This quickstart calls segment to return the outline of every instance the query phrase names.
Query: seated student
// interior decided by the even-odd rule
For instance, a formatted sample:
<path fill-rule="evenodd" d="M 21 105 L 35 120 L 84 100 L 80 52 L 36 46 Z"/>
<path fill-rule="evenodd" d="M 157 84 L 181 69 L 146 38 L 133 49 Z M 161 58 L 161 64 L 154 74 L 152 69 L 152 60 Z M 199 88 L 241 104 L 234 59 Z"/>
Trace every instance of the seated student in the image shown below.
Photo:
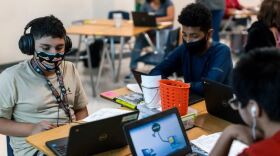
<path fill-rule="evenodd" d="M 171 0 L 146 0 L 141 9 L 142 12 L 147 12 L 155 15 L 156 17 L 156 21 L 159 22 L 169 21 L 173 22 L 174 18 L 175 10 L 173 4 Z M 134 47 L 131 53 L 130 70 L 134 70 L 137 69 L 137 59 L 139 58 L 143 48 L 149 45 L 144 35 L 145 34 L 139 34 L 141 35 L 137 36 Z M 153 31 L 148 32 L 149 35 L 152 39 L 155 38 L 155 33 L 156 33 L 153 29 Z M 124 78 L 127 80 L 133 77 L 133 76 L 131 73 Z M 164 44 L 163 38 L 161 38 L 161 42 L 163 42 Z"/>
<path fill-rule="evenodd" d="M 88 114 L 87 107 L 88 101 L 80 80 L 78 73 L 73 64 L 69 62 L 63 61 L 64 54 L 71 49 L 71 40 L 66 34 L 65 28 L 59 19 L 51 15 L 51 16 L 37 18 L 28 23 L 24 30 L 24 34 L 19 41 L 19 47 L 24 54 L 33 55 L 31 59 L 20 63 L 3 71 L 0 75 L 0 133 L 6 135 L 10 136 L 10 143 L 13 149 L 15 155 L 21 156 L 28 155 L 35 155 L 40 152 L 25 141 L 25 137 L 50 129 L 69 122 L 85 118 Z M 26 34 L 26 30 L 31 26 L 30 34 Z"/>
<path fill-rule="evenodd" d="M 280 22 L 279 18 L 280 14 L 280 1 L 278 0 L 264 0 L 261 5 L 260 10 L 258 14 L 258 21 L 252 24 L 252 25 L 248 30 L 248 37 L 247 42 L 245 46 L 245 52 L 247 52 L 253 49 L 263 47 L 276 47 L 280 48 L 280 33 L 279 35 L 280 27 Z"/>
<path fill-rule="evenodd" d="M 213 149 L 210 155 L 217 156 L 223 156 L 228 155 L 229 150 L 233 140 L 237 139 L 249 145 L 250 146 L 238 155 L 243 156 L 247 156 L 251 155 L 262 156 L 260 155 L 266 156 L 279 155 L 280 151 L 280 101 L 279 91 L 280 87 L 280 50 L 275 48 L 264 48 L 262 49 L 256 49 L 246 54 L 240 60 L 233 71 L 233 89 L 236 94 L 235 98 L 230 100 L 229 102 L 234 109 L 238 110 L 246 125 L 232 125 L 226 128 Z"/>
<path fill-rule="evenodd" d="M 203 93 L 203 82 L 202 78 L 206 78 L 220 82 L 224 84 L 230 84 L 229 80 L 233 65 L 229 48 L 225 45 L 221 43 L 215 42 L 211 42 L 211 35 L 213 30 L 211 28 L 211 12 L 203 5 L 199 3 L 188 5 L 184 8 L 179 16 L 178 22 L 182 24 L 183 38 L 183 44 L 178 47 L 161 63 L 153 69 L 150 73 L 152 75 L 162 75 L 163 78 L 166 78 L 175 72 L 183 73 L 185 83 L 186 82 L 191 82 L 191 91 L 201 94 Z"/>

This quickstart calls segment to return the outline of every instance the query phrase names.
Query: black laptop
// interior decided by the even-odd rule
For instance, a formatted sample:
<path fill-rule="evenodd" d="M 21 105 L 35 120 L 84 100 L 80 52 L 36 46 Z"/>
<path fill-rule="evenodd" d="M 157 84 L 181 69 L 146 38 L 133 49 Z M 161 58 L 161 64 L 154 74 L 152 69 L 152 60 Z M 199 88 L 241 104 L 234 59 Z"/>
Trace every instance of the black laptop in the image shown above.
<path fill-rule="evenodd" d="M 76 126 L 70 127 L 69 137 L 65 138 L 62 138 L 46 142 L 47 147 L 51 149 L 56 155 L 61 156 L 74 156 L 81 155 L 85 156 L 94 154 L 102 152 L 121 147 L 127 145 L 127 144 L 122 128 L 122 124 L 132 121 L 137 120 L 139 112 L 137 111 L 132 112 L 116 116 L 100 120 L 82 124 Z"/>
<path fill-rule="evenodd" d="M 205 101 L 207 110 L 208 113 L 212 115 L 223 119 L 229 121 L 233 123 L 243 123 L 243 122 L 238 112 L 238 111 L 232 109 L 228 103 L 228 100 L 232 98 L 233 96 L 232 88 L 231 87 L 217 82 L 212 80 L 205 79 L 204 82 Z"/>
<path fill-rule="evenodd" d="M 191 105 L 201 101 L 205 99 L 200 95 L 197 94 L 190 91 L 189 96 L 189 105 Z M 142 83 L 141 76 L 142 75 L 149 75 L 147 74 L 139 71 L 133 70 L 132 71 L 133 75 L 141 90 L 142 90 L 141 83 Z"/>
<path fill-rule="evenodd" d="M 156 20 L 156 16 L 152 15 L 150 15 L 146 12 L 132 12 L 132 14 L 134 26 L 149 27 L 156 27 L 157 25 Z"/>
<path fill-rule="evenodd" d="M 128 144 L 132 153 L 132 155 L 137 156 L 143 155 L 144 156 L 150 156 L 175 155 L 173 156 L 181 155 L 185 155 L 193 153 L 197 153 L 200 155 L 207 155 L 207 153 L 203 151 L 194 145 L 191 144 L 188 139 L 178 112 L 177 108 L 173 108 L 168 110 L 151 116 L 137 121 L 126 124 L 123 127 Z"/>

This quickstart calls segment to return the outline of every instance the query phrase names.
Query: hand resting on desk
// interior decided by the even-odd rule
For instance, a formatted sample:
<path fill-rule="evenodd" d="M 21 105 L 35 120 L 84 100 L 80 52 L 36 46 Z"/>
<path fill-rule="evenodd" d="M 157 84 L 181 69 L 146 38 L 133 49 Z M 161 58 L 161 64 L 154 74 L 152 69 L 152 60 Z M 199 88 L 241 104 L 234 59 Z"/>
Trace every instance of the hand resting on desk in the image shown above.
<path fill-rule="evenodd" d="M 32 135 L 40 132 L 54 128 L 58 127 L 57 126 L 53 124 L 52 124 L 49 122 L 44 120 L 40 122 L 36 124 L 35 123 L 33 127 L 30 135 Z"/>

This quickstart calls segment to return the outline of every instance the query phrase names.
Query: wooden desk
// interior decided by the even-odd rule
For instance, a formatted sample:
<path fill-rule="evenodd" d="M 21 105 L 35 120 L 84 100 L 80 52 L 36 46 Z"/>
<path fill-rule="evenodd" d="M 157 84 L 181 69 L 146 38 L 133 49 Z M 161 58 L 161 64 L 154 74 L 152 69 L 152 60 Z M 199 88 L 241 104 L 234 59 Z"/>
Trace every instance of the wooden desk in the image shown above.
<path fill-rule="evenodd" d="M 224 25 L 221 32 L 222 34 L 226 34 L 226 29 L 230 26 L 234 19 L 248 18 L 247 19 L 247 24 L 247 25 L 251 25 L 251 23 L 248 23 L 249 22 L 248 19 L 250 19 L 250 17 L 255 16 L 257 15 L 258 11 L 254 10 L 246 10 L 248 9 L 243 10 L 231 9 L 229 10 L 228 11 L 228 16 L 229 16 Z M 233 29 L 232 31 L 234 31 Z"/>
<path fill-rule="evenodd" d="M 240 10 L 232 9 L 228 11 L 228 15 L 230 16 L 234 16 L 236 18 L 246 18 L 252 16 L 256 16 L 258 12 L 253 10 L 248 10 L 244 9 L 246 10 Z"/>
<path fill-rule="evenodd" d="M 189 137 L 191 140 L 195 138 L 197 138 L 195 134 L 201 134 L 202 136 L 202 132 L 206 134 L 210 134 L 216 132 L 221 131 L 231 123 L 229 122 L 211 115 L 207 112 L 205 104 L 205 101 L 202 101 L 190 106 L 196 110 L 197 110 L 198 115 L 196 119 L 195 124 L 196 128 L 194 129 L 195 131 L 194 133 L 192 128 L 190 131 L 191 135 Z M 101 93 L 100 96 L 108 100 L 113 101 L 114 98 L 118 96 L 128 94 L 132 92 L 127 88 L 125 87 L 118 89 Z M 198 131 L 199 133 L 196 132 Z"/>
<path fill-rule="evenodd" d="M 77 25 L 73 25 L 67 29 L 67 33 L 69 34 L 78 35 L 84 35 L 101 36 L 120 37 L 129 37 L 134 36 L 139 34 L 150 30 L 154 28 L 150 27 L 135 27 L 131 24 L 127 23 L 127 24 L 119 28 L 114 27 L 114 26 L 111 21 L 106 21 L 108 22 L 102 22 L 99 25 L 97 21 L 96 24 L 89 24 Z"/>
<path fill-rule="evenodd" d="M 231 123 L 215 117 L 207 113 L 204 100 L 200 102 L 190 106 L 198 111 L 198 116 L 195 122 L 196 127 L 193 128 L 187 131 L 188 138 L 191 140 L 195 139 L 202 135 L 206 135 L 221 131 Z M 40 150 L 44 153 L 51 156 L 54 155 L 47 147 L 45 144 L 47 141 L 51 140 L 68 136 L 70 127 L 76 124 L 77 123 L 72 123 L 74 124 L 69 125 L 71 124 L 66 125 L 50 130 L 33 135 L 26 138 L 27 142 L 29 143 Z M 100 156 L 124 156 L 131 155 L 131 153 L 128 146 L 125 147 L 105 152 L 98 154 Z M 131 91 L 126 88 L 119 88 L 121 89 L 114 90 L 110 92 L 105 92 L 106 94 L 102 93 L 101 96 L 108 99 L 108 100 L 112 100 L 115 96 L 126 94 Z"/>
<path fill-rule="evenodd" d="M 71 26 L 66 30 L 68 34 L 76 35 L 80 35 L 80 41 L 82 36 L 86 36 L 83 41 L 87 48 L 86 48 L 88 59 L 88 63 L 90 70 L 90 77 L 91 79 L 93 96 L 97 96 L 97 90 L 104 65 L 105 61 L 105 58 L 107 58 L 112 67 L 113 80 L 118 81 L 121 67 L 122 58 L 124 43 L 124 37 L 130 37 L 135 36 L 141 33 L 144 33 L 146 38 L 148 42 L 152 47 L 158 51 L 160 49 L 159 45 L 159 31 L 156 32 L 157 39 L 158 37 L 156 48 L 153 44 L 151 40 L 146 33 L 147 31 L 155 29 L 154 27 L 135 27 L 131 21 L 123 20 L 123 25 L 117 29 L 114 25 L 114 20 L 100 19 L 102 20 L 86 20 L 80 24 Z M 90 51 L 89 46 L 91 42 L 88 38 L 88 36 L 104 36 L 110 38 L 110 53 L 106 46 L 104 46 L 99 69 L 97 78 L 94 84 L 91 62 Z M 119 55 L 117 71 L 115 69 L 115 54 L 114 37 L 120 37 L 120 53 Z M 172 23 L 164 23 L 156 28 L 158 30 L 163 29 L 168 27 L 172 25 Z M 103 44 L 108 44 L 105 40 Z"/>

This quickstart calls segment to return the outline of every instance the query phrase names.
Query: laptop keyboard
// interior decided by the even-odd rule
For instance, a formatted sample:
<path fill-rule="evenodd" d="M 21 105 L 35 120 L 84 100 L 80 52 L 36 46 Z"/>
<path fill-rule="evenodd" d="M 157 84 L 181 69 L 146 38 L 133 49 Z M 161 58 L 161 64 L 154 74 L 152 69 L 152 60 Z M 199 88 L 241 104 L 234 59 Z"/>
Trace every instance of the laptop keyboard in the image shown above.
<path fill-rule="evenodd" d="M 189 105 L 191 105 L 203 100 L 203 99 L 204 98 L 199 95 L 190 93 L 189 98 Z"/>
<path fill-rule="evenodd" d="M 66 156 L 67 149 L 67 145 L 61 145 L 57 146 L 53 146 L 53 148 L 58 154 L 62 156 Z"/>
<path fill-rule="evenodd" d="M 208 156 L 208 153 L 197 146 L 195 144 L 191 143 L 190 143 L 192 150 L 192 152 L 196 154 L 198 156 Z"/>

